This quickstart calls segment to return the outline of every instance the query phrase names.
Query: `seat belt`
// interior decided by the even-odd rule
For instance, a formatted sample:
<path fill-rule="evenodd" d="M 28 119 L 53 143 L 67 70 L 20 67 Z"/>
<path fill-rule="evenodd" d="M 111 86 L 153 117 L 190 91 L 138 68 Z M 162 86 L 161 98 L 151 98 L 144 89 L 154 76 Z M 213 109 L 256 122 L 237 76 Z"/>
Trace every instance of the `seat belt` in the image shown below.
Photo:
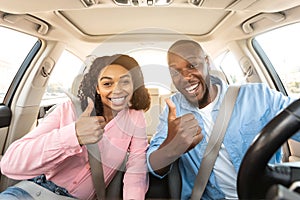
<path fill-rule="evenodd" d="M 106 191 L 105 190 L 106 186 L 105 185 L 104 179 L 103 170 L 99 148 L 97 143 L 93 144 L 88 144 L 86 145 L 88 152 L 88 158 L 91 170 L 93 184 L 96 191 L 97 199 L 100 200 L 105 200 Z M 75 95 L 68 91 L 64 91 L 67 96 L 69 97 L 72 102 L 74 106 L 75 113 L 77 117 L 78 118 L 82 113 L 81 104 L 79 100 Z M 75 84 L 78 80 L 82 79 L 82 75 L 77 75 Z"/>
<path fill-rule="evenodd" d="M 219 110 L 214 126 L 203 157 L 198 173 L 195 180 L 194 186 L 192 191 L 191 200 L 200 200 L 206 187 L 209 178 L 215 162 L 221 146 L 231 116 L 239 91 L 240 86 L 229 86 L 224 97 Z"/>
<path fill-rule="evenodd" d="M 86 146 L 88 150 L 88 158 L 91 170 L 93 184 L 95 189 L 97 198 L 98 200 L 113 199 L 118 199 L 120 195 L 115 193 L 121 193 L 116 191 L 123 188 L 115 188 L 117 187 L 121 187 L 118 182 L 122 183 L 122 174 L 118 174 L 118 173 L 122 173 L 125 169 L 126 163 L 129 156 L 129 154 L 126 155 L 124 160 L 119 170 L 120 170 L 114 177 L 112 181 L 108 186 L 108 188 L 107 189 L 105 183 L 104 179 L 103 170 L 99 148 L 97 143 L 95 144 L 87 144 Z M 112 183 L 113 181 L 115 185 L 111 185 Z M 118 175 L 118 177 L 115 176 Z"/>
<path fill-rule="evenodd" d="M 91 170 L 92 175 L 92 179 L 94 187 L 96 191 L 97 199 L 100 200 L 105 200 L 105 195 L 106 193 L 105 188 L 106 188 L 104 180 L 103 169 L 101 161 L 101 157 L 98 145 L 97 143 L 93 144 L 88 144 L 86 145 L 88 150 L 88 158 Z"/>

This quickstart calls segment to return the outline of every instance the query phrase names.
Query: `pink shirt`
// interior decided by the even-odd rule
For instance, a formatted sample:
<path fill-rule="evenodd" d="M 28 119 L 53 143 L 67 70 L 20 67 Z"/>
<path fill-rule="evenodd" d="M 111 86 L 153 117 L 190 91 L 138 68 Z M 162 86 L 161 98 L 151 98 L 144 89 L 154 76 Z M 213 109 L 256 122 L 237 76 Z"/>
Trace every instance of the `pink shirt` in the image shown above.
<path fill-rule="evenodd" d="M 85 146 L 80 146 L 77 139 L 75 131 L 75 122 L 76 118 L 72 103 L 69 101 L 58 107 L 45 118 L 40 125 L 20 139 L 11 144 L 1 161 L 1 170 L 3 174 L 12 179 L 22 180 L 31 178 L 41 174 L 46 174 L 47 178 L 58 185 L 67 189 L 71 194 L 80 199 L 92 199 L 95 194 L 88 159 L 87 150 Z M 126 171 L 123 182 L 124 182 L 123 195 L 124 199 L 144 199 L 148 186 L 148 178 L 146 160 L 146 150 L 148 146 L 146 132 L 146 124 L 143 111 L 132 110 L 127 109 L 119 112 L 117 116 L 106 125 L 103 137 L 98 143 L 101 154 L 105 183 L 107 186 L 122 163 L 127 152 L 129 152 L 129 157 L 126 166 Z"/>

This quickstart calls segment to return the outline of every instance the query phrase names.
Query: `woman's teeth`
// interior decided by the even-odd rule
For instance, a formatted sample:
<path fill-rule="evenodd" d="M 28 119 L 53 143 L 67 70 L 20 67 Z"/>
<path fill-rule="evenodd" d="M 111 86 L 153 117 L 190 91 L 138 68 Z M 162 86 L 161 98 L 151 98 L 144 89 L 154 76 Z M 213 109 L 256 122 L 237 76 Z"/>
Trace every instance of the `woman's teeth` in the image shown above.
<path fill-rule="evenodd" d="M 111 98 L 111 101 L 114 103 L 119 103 L 124 101 L 125 99 L 125 97 L 120 97 L 122 98 Z"/>

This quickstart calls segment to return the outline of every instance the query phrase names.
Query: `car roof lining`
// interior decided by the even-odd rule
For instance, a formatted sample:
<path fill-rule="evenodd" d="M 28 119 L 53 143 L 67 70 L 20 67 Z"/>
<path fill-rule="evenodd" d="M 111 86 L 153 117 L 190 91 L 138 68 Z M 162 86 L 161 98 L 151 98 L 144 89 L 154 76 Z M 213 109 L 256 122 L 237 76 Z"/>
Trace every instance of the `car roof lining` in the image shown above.
<path fill-rule="evenodd" d="M 139 43 L 149 39 L 139 39 L 140 30 L 146 27 L 159 28 L 164 26 L 169 27 L 169 31 L 176 33 L 190 37 L 209 46 L 210 41 L 219 40 L 219 46 L 214 45 L 210 47 L 214 53 L 216 49 L 220 49 L 223 45 L 233 40 L 251 37 L 252 33 L 246 34 L 242 28 L 242 24 L 253 17 L 261 13 L 271 13 L 284 12 L 286 16 L 285 20 L 279 23 L 265 20 L 255 23 L 255 29 L 253 33 L 255 34 L 267 27 L 281 26 L 295 19 L 299 16 L 299 8 L 300 2 L 297 0 L 290 0 L 288 5 L 285 5 L 285 0 L 276 1 L 270 0 L 226 0 L 222 1 L 208 0 L 204 0 L 201 6 L 197 7 L 188 3 L 188 0 L 174 0 L 171 5 L 162 7 L 144 7 L 118 6 L 110 0 L 104 0 L 99 4 L 89 7 L 85 6 L 81 0 L 69 2 L 70 1 L 51 0 L 42 4 L 36 0 L 28 0 L 25 4 L 15 0 L 1 0 L 0 16 L 3 18 L 3 14 L 29 15 L 43 23 L 47 18 L 48 31 L 46 35 L 39 34 L 37 29 L 40 25 L 29 22 L 23 23 L 22 31 L 34 34 L 32 30 L 36 29 L 36 36 L 42 39 L 55 40 L 68 44 L 66 48 L 74 52 L 78 55 L 86 56 L 90 50 L 95 48 L 95 42 L 99 44 L 103 42 L 111 41 L 111 33 L 119 35 L 123 34 L 122 40 L 117 42 L 126 42 Z M 151 32 L 152 37 L 148 32 L 149 36 L 157 42 L 167 39 L 165 34 Z M 158 15 L 162 20 L 158 22 L 151 19 L 151 10 L 160 11 Z M 14 28 L 18 26 L 2 20 L 1 25 Z M 165 17 L 178 19 L 178 24 L 169 22 L 163 19 Z M 213 26 L 208 25 L 207 16 L 215 21 Z M 130 11 L 134 15 L 130 16 L 121 15 L 124 11 Z M 135 28 L 132 23 L 126 23 L 134 20 L 138 24 Z M 86 15 L 85 12 L 93 9 L 92 15 Z M 179 12 L 184 16 L 189 16 L 189 19 L 183 19 Z M 74 40 L 80 40 L 80 45 L 78 46 Z M 121 25 L 119 26 L 112 26 L 113 22 Z M 178 11 L 182 8 L 187 8 L 186 11 Z M 84 17 L 80 17 L 79 13 L 84 13 Z M 126 21 L 117 22 L 120 18 Z M 227 16 L 222 21 L 222 16 Z M 86 25 L 80 25 L 83 21 Z M 121 11 L 116 12 L 116 8 Z M 138 16 L 137 19 L 132 16 Z"/>

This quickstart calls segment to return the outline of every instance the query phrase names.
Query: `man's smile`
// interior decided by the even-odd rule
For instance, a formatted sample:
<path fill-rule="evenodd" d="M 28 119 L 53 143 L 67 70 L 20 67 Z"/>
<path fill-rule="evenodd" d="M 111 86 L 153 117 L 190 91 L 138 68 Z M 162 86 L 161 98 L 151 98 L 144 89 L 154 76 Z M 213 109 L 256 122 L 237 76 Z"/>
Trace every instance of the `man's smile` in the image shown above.
<path fill-rule="evenodd" d="M 199 86 L 199 83 L 195 83 L 197 84 L 193 84 L 188 87 L 185 88 L 186 91 L 190 94 L 195 93 Z"/>

